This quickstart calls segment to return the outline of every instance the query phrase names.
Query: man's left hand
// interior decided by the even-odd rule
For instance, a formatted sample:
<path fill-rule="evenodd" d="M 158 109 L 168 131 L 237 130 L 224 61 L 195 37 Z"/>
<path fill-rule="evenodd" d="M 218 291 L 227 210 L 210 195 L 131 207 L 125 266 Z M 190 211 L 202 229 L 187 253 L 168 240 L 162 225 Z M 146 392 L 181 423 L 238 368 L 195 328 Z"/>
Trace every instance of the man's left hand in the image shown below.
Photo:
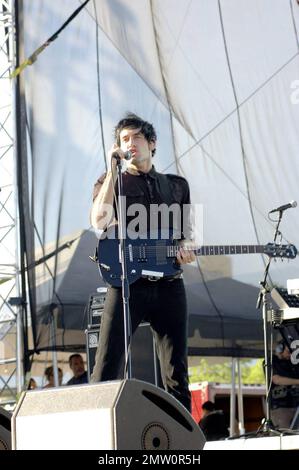
<path fill-rule="evenodd" d="M 195 262 L 196 257 L 192 249 L 187 249 L 183 247 L 181 247 L 177 255 L 177 260 L 179 264 L 185 264 L 192 263 L 194 260 Z"/>

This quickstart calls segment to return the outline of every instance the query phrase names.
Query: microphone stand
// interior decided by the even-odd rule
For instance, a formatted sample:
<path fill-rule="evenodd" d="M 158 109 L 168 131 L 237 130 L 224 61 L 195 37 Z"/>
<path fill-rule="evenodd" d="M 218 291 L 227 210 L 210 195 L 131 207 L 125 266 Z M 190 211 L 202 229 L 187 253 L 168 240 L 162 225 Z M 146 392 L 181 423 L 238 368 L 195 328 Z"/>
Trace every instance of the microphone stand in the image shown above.
<path fill-rule="evenodd" d="M 112 158 L 116 158 L 117 164 L 118 197 L 118 215 L 119 219 L 118 223 L 119 227 L 118 234 L 120 251 L 119 252 L 120 261 L 122 268 L 122 289 L 123 309 L 124 331 L 125 357 L 125 378 L 130 379 L 132 378 L 132 369 L 130 345 L 132 334 L 131 327 L 129 302 L 130 290 L 127 273 L 127 266 L 125 249 L 126 247 L 125 240 L 126 242 L 126 218 L 123 191 L 122 165 L 120 156 L 116 155 Z"/>
<path fill-rule="evenodd" d="M 270 287 L 268 283 L 267 284 L 267 279 L 272 258 L 269 258 L 268 262 L 265 268 L 263 281 L 260 282 L 260 290 L 258 296 L 256 307 L 258 309 L 260 309 L 262 305 L 263 323 L 264 345 L 265 375 L 266 387 L 266 417 L 262 425 L 262 432 L 268 433 L 279 434 L 279 432 L 275 430 L 274 426 L 270 417 L 270 406 L 269 399 L 270 395 L 271 383 L 270 376 L 271 378 L 272 358 L 272 350 L 269 355 L 268 334 L 268 296 L 270 292 Z M 283 212 L 284 211 L 280 210 L 274 236 L 274 243 L 276 243 L 276 240 L 279 233 L 279 226 L 281 222 Z"/>

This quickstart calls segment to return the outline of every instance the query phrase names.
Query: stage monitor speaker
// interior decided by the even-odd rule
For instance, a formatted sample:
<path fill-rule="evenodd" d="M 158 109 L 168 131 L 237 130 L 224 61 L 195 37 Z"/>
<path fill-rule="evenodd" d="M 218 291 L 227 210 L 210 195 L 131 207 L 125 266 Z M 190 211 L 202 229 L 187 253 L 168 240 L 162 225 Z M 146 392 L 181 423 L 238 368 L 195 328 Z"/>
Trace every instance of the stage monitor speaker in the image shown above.
<path fill-rule="evenodd" d="M 192 417 L 178 401 L 166 392 L 148 383 L 131 379 L 129 380 L 105 382 L 92 385 L 71 386 L 24 392 L 21 397 L 12 417 L 12 441 L 13 449 L 34 450 L 42 449 L 105 450 L 203 450 L 205 439 L 199 427 Z"/>
<path fill-rule="evenodd" d="M 3 450 L 11 450 L 11 413 L 2 408 L 0 408 L 0 451 Z"/>

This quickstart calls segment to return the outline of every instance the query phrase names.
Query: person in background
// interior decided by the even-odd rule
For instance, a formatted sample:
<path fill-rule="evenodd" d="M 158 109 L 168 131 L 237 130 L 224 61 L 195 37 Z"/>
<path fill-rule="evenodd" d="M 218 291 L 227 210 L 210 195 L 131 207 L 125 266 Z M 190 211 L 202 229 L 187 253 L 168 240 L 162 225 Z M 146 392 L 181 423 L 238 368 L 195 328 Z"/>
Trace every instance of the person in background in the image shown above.
<path fill-rule="evenodd" d="M 83 359 L 81 355 L 79 354 L 72 354 L 69 358 L 69 366 L 73 373 L 73 377 L 67 382 L 67 385 L 75 385 L 88 383 L 88 379 L 87 372 L 85 369 Z"/>
<path fill-rule="evenodd" d="M 43 388 L 46 388 L 55 387 L 54 380 L 54 373 L 53 366 L 50 366 L 46 368 L 44 374 L 45 375 L 48 382 Z M 58 373 L 59 387 L 62 383 L 63 373 L 61 368 L 58 368 Z"/>
<path fill-rule="evenodd" d="M 33 390 L 37 388 L 37 384 L 34 378 L 31 377 L 28 384 L 27 390 Z"/>
<path fill-rule="evenodd" d="M 224 414 L 222 410 L 215 410 L 215 404 L 211 401 L 207 401 L 202 404 L 202 418 L 199 423 L 199 425 L 203 432 L 205 436 L 207 441 L 211 441 L 218 440 L 225 438 L 229 436 L 229 434 Z"/>
<path fill-rule="evenodd" d="M 290 428 L 296 409 L 299 405 L 299 364 L 293 364 L 291 360 L 291 353 L 287 345 L 283 339 L 276 345 L 275 353 L 272 358 L 272 380 L 270 392 L 270 406 L 271 414 L 270 414 L 273 425 L 278 428 Z"/>

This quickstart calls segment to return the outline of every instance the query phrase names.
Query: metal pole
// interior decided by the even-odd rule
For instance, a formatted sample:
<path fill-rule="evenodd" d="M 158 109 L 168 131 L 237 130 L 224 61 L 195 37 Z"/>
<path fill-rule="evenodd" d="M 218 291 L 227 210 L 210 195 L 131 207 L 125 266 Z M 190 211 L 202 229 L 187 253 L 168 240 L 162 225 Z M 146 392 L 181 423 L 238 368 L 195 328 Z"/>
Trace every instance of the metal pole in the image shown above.
<path fill-rule="evenodd" d="M 158 387 L 158 370 L 157 357 L 156 348 L 156 344 L 155 339 L 153 334 L 153 360 L 154 370 L 155 386 Z"/>
<path fill-rule="evenodd" d="M 236 358 L 232 358 L 231 367 L 231 384 L 230 405 L 230 437 L 234 436 L 236 408 L 235 403 L 236 394 L 235 391 L 235 376 L 236 362 Z"/>
<path fill-rule="evenodd" d="M 20 393 L 23 389 L 24 384 L 23 361 L 23 331 L 22 310 L 22 306 L 18 306 L 17 309 L 17 320 L 16 327 L 17 331 L 16 346 L 16 367 L 17 389 L 17 393 Z"/>
<path fill-rule="evenodd" d="M 57 387 L 59 386 L 58 362 L 57 358 L 56 341 L 56 330 L 55 321 L 54 310 L 53 308 L 51 312 L 50 323 L 51 334 L 52 342 L 51 340 L 52 346 L 52 358 L 53 370 L 54 382 L 54 386 Z"/>
<path fill-rule="evenodd" d="M 245 433 L 244 420 L 243 398 L 242 388 L 241 367 L 240 358 L 237 358 L 237 362 L 238 380 L 238 420 L 239 434 L 241 435 Z"/>

